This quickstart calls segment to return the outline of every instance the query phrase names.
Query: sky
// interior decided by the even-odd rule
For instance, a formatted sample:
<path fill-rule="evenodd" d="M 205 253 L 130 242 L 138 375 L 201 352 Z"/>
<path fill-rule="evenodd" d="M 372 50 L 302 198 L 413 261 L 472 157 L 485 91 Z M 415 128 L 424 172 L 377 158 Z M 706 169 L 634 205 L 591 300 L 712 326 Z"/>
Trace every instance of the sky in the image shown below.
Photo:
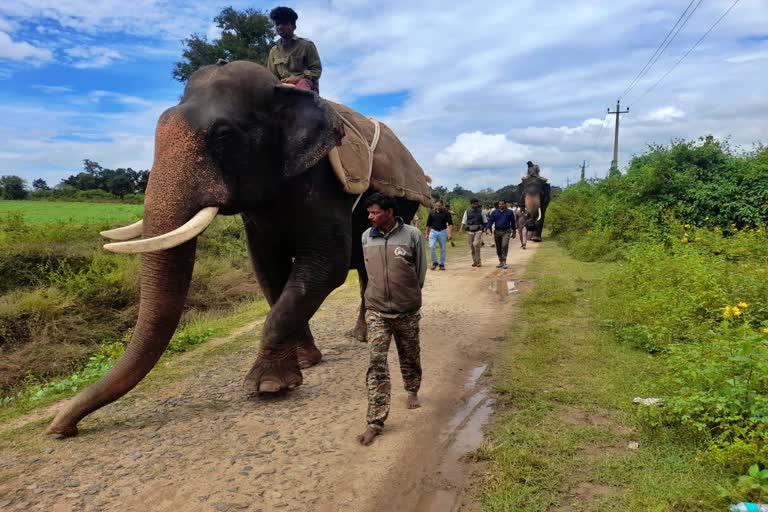
<path fill-rule="evenodd" d="M 395 131 L 436 184 L 451 188 L 456 184 L 475 191 L 519 182 L 528 159 L 537 163 L 553 184 L 563 186 L 578 179 L 580 165 L 586 160 L 588 177 L 606 176 L 613 150 L 613 117 L 605 114 L 621 98 L 621 108 L 631 109 L 621 120 L 619 167 L 625 169 L 632 155 L 641 154 L 650 145 L 712 134 L 746 150 L 768 138 L 768 9 L 765 0 L 741 0 L 713 31 L 663 80 L 654 86 L 732 4 L 734 0 L 567 0 L 498 2 L 406 0 L 314 0 L 289 4 L 299 13 L 297 35 L 314 40 L 323 62 L 321 94 L 384 121 Z M 188 0 L 132 0 L 130 7 L 122 0 L 18 0 L 0 3 L 0 175 L 17 174 L 29 181 L 42 177 L 52 186 L 81 169 L 85 157 L 109 168 L 151 169 L 154 126 L 161 112 L 177 103 L 184 87 L 170 76 L 173 64 L 180 59 L 183 39 L 194 33 L 219 37 L 212 18 L 224 7 L 270 9 L 276 5 L 263 2 L 203 2 Z M 663 54 L 628 93 L 624 93 L 689 4 L 696 9 Z"/>

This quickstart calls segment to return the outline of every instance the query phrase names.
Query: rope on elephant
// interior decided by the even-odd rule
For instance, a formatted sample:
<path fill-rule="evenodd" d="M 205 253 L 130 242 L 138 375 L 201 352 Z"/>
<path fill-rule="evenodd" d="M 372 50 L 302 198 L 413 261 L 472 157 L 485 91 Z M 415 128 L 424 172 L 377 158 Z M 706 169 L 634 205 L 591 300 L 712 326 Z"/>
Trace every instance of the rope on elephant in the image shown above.
<path fill-rule="evenodd" d="M 374 153 L 379 141 L 380 135 L 380 125 L 378 120 L 370 117 L 368 118 L 374 125 L 374 134 L 370 145 L 367 140 L 354 125 L 343 116 L 336 111 L 337 114 L 341 119 L 344 125 L 351 129 L 360 140 L 364 141 L 368 150 L 368 182 L 370 183 L 373 167 Z M 364 192 L 359 194 L 352 207 L 352 211 L 354 211 L 364 193 Z"/>

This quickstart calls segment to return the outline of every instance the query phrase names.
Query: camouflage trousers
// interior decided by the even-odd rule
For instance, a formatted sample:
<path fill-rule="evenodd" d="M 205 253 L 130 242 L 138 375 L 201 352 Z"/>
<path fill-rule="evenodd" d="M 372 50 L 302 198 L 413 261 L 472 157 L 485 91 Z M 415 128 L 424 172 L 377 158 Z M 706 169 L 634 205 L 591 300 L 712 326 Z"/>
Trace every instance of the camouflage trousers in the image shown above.
<path fill-rule="evenodd" d="M 391 384 L 387 359 L 391 339 L 394 335 L 405 390 L 411 394 L 419 391 L 422 373 L 420 361 L 419 330 L 420 311 L 395 315 L 385 315 L 372 310 L 367 310 L 365 315 L 370 359 L 367 375 L 368 405 L 367 419 L 368 427 L 377 430 L 381 430 L 388 416 L 390 407 Z"/>

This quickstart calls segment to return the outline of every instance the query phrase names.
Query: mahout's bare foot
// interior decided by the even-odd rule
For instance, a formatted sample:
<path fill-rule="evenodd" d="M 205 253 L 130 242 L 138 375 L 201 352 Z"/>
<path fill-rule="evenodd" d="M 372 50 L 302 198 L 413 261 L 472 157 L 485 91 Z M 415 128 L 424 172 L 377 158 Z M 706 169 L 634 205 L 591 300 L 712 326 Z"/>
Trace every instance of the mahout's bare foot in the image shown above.
<path fill-rule="evenodd" d="M 408 409 L 415 409 L 421 407 L 421 406 L 417 393 L 409 393 L 407 398 L 406 405 Z"/>
<path fill-rule="evenodd" d="M 259 393 L 276 393 L 283 390 L 291 390 L 302 384 L 303 380 L 297 358 L 297 349 L 291 346 L 283 349 L 261 349 L 256 361 L 244 380 L 243 386 L 247 391 Z"/>
<path fill-rule="evenodd" d="M 361 445 L 366 446 L 370 445 L 377 436 L 380 435 L 380 431 L 369 427 L 365 431 L 356 438 Z"/>
<path fill-rule="evenodd" d="M 347 335 L 362 343 L 367 343 L 367 325 L 363 322 L 358 321 L 353 329 L 352 329 L 347 332 Z"/>

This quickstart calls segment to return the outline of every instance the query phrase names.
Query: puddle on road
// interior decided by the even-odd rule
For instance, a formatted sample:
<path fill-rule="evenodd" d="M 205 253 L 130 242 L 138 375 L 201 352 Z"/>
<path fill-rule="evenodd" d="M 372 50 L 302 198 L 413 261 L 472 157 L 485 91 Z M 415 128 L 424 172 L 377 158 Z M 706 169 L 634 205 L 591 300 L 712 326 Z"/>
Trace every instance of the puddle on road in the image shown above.
<path fill-rule="evenodd" d="M 501 297 L 505 297 L 519 291 L 515 284 L 515 281 L 507 279 L 496 279 L 490 282 L 489 288 L 491 291 L 497 294 Z"/>
<path fill-rule="evenodd" d="M 465 385 L 465 389 L 470 389 L 475 387 L 477 383 L 480 378 L 485 372 L 487 368 L 487 365 L 482 365 L 471 370 L 470 375 Z"/>
<path fill-rule="evenodd" d="M 467 464 L 462 460 L 464 456 L 480 447 L 484 438 L 483 430 L 492 412 L 493 401 L 488 395 L 487 389 L 479 388 L 467 399 L 465 404 L 456 412 L 441 436 L 441 441 L 444 446 L 442 458 L 436 468 L 436 477 L 435 488 L 422 496 L 414 510 L 433 512 L 451 512 L 457 509 L 460 504 L 460 499 L 467 475 Z M 472 370 L 464 389 L 473 389 L 488 367 L 484 365 Z"/>

